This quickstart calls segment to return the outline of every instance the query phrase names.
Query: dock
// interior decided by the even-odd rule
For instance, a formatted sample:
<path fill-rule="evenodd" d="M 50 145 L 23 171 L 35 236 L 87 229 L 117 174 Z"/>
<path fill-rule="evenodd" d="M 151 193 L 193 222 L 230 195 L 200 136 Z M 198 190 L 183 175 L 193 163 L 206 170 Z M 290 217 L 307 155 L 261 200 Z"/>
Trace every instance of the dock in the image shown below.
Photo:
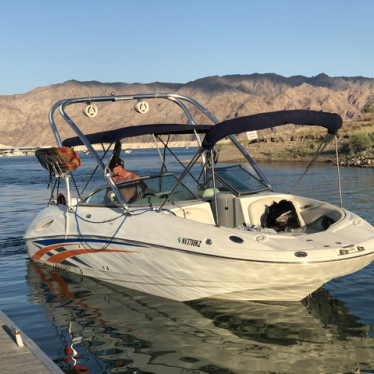
<path fill-rule="evenodd" d="M 48 374 L 52 373 L 57 374 L 63 374 L 63 372 L 43 351 L 0 310 L 0 374 L 14 374 Z"/>

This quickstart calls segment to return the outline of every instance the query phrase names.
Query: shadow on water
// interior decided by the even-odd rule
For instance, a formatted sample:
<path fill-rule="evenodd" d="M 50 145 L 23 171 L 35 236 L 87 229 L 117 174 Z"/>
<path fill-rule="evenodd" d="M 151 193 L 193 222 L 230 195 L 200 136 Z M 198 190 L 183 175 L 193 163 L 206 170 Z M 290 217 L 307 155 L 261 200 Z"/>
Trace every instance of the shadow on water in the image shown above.
<path fill-rule="evenodd" d="M 182 303 L 153 296 L 85 277 L 56 271 L 49 267 L 30 262 L 27 271 L 27 282 L 32 292 L 29 296 L 30 302 L 42 306 L 46 320 L 55 328 L 55 361 L 62 369 L 79 368 L 92 372 L 186 374 L 283 373 L 349 373 L 374 369 L 374 350 L 368 348 L 374 345 L 374 341 L 369 334 L 373 327 L 359 322 L 344 304 L 324 289 L 320 289 L 302 302 L 288 303 L 241 302 L 206 299 Z"/>

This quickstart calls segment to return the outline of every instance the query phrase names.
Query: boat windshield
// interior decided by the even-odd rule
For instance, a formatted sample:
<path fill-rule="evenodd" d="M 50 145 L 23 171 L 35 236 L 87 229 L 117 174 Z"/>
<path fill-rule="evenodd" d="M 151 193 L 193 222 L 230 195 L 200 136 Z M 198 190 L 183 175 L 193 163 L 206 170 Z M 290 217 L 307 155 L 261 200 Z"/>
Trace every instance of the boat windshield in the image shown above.
<path fill-rule="evenodd" d="M 177 177 L 173 174 L 165 174 L 161 176 L 148 177 L 130 180 L 116 184 L 122 194 L 127 204 L 132 205 L 147 205 L 149 206 L 163 203 L 177 183 Z M 101 205 L 105 206 L 110 205 L 120 205 L 120 204 L 116 196 L 110 187 L 105 187 L 95 191 L 84 199 L 80 204 L 87 205 Z M 195 200 L 199 200 L 186 186 L 181 183 L 175 191 L 168 201 L 172 203 L 177 202 Z"/>
<path fill-rule="evenodd" d="M 216 188 L 221 192 L 231 192 L 237 195 L 250 194 L 269 189 L 270 188 L 261 182 L 244 168 L 241 164 L 224 167 L 219 167 L 214 169 L 215 173 L 216 181 Z M 211 177 L 202 187 L 200 190 L 203 190 L 213 188 L 213 182 Z M 211 169 L 208 173 L 212 174 Z"/>

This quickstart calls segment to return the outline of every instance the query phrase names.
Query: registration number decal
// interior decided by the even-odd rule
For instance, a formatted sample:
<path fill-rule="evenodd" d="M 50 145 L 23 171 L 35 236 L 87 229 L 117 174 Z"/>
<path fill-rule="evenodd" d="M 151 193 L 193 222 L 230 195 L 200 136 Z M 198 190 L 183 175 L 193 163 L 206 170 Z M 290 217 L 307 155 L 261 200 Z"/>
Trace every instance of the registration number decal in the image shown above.
<path fill-rule="evenodd" d="M 200 240 L 191 239 L 187 238 L 183 238 L 179 237 L 178 240 L 179 243 L 192 246 L 199 247 L 202 241 Z"/>

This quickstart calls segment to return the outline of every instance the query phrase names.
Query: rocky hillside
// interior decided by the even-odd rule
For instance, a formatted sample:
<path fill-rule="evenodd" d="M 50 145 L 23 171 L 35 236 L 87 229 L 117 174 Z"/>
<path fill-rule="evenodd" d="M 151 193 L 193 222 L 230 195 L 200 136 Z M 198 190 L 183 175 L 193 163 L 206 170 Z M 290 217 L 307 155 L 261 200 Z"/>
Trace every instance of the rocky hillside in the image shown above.
<path fill-rule="evenodd" d="M 53 103 L 65 98 L 108 95 L 112 92 L 118 94 L 155 93 L 176 93 L 188 96 L 198 101 L 217 117 L 220 121 L 240 116 L 278 110 L 301 109 L 319 110 L 338 113 L 345 119 L 360 117 L 364 105 L 374 103 L 374 79 L 361 77 L 330 77 L 324 74 L 313 77 L 295 76 L 288 78 L 274 74 L 253 74 L 251 75 L 235 75 L 207 77 L 183 84 L 164 83 L 136 84 L 68 81 L 64 83 L 35 89 L 24 94 L 0 96 L 0 143 L 14 146 L 31 146 L 54 145 L 55 141 L 48 122 L 48 112 Z M 180 107 L 165 100 L 149 100 L 150 108 L 148 113 L 143 115 L 136 113 L 133 107 L 134 102 L 98 103 L 99 113 L 96 118 L 90 119 L 82 115 L 83 105 L 70 106 L 66 111 L 84 132 L 88 133 L 136 125 L 155 123 L 187 123 Z M 75 135 L 57 113 L 56 122 L 63 139 Z M 193 109 L 197 123 L 210 123 Z M 150 141 L 148 138 L 132 138 L 134 142 Z"/>

